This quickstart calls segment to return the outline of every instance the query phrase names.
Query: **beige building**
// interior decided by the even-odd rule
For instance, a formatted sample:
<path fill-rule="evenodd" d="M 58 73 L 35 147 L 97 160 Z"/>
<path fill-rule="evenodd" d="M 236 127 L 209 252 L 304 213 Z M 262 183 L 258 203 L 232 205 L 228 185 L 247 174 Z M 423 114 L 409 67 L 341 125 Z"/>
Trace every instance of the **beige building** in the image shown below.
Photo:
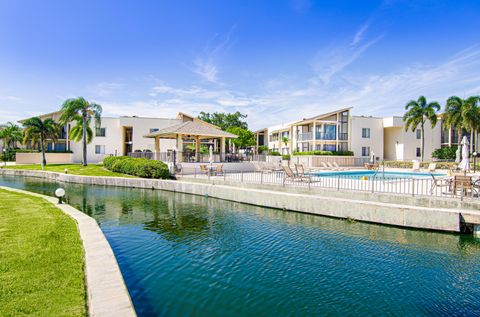
<path fill-rule="evenodd" d="M 90 123 L 93 134 L 93 139 L 87 146 L 87 162 L 101 162 L 105 156 L 120 156 L 129 155 L 168 160 L 173 150 L 177 151 L 177 161 L 182 161 L 191 148 L 193 157 L 188 160 L 198 159 L 201 144 L 212 145 L 215 152 L 225 153 L 225 145 L 227 138 L 236 138 L 237 136 L 226 132 L 215 126 L 191 116 L 180 112 L 176 118 L 153 118 L 132 116 L 112 117 L 101 117 L 99 128 L 95 126 L 94 120 Z M 75 123 L 70 122 L 61 128 L 61 133 L 57 140 L 47 140 L 47 151 L 71 151 L 73 155 L 73 162 L 82 162 L 82 142 L 75 142 L 71 140 L 69 134 Z M 59 123 L 61 111 L 38 116 L 43 120 L 50 117 Z M 189 126 L 186 131 L 177 128 Z M 36 145 L 27 144 L 30 149 Z M 170 129 L 167 134 L 161 132 Z M 220 154 L 220 160 L 225 157 Z M 20 124 L 26 121 L 21 119 Z"/>

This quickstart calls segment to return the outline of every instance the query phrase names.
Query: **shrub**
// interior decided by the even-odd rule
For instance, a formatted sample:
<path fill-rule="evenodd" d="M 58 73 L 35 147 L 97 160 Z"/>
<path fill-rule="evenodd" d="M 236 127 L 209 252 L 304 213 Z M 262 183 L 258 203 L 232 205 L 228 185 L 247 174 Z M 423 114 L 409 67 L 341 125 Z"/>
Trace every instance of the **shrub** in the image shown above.
<path fill-rule="evenodd" d="M 299 152 L 297 151 L 293 152 L 293 155 L 297 156 L 308 155 L 314 155 L 341 156 L 352 156 L 355 154 L 351 151 L 325 151 L 316 150 L 312 151 L 307 151 Z"/>
<path fill-rule="evenodd" d="M 286 155 L 282 155 L 282 160 L 290 160 L 291 158 L 292 157 L 288 154 L 284 154 Z"/>
<path fill-rule="evenodd" d="M 281 156 L 280 152 L 276 151 L 270 151 L 269 155 L 270 154 L 272 156 Z"/>
<path fill-rule="evenodd" d="M 452 146 L 450 147 L 446 147 L 437 149 L 433 151 L 432 156 L 433 158 L 441 160 L 455 160 L 456 158 L 456 156 L 457 146 Z"/>
<path fill-rule="evenodd" d="M 105 168 L 112 171 L 125 174 L 132 175 L 144 178 L 148 178 L 165 179 L 169 178 L 169 173 L 168 166 L 164 163 L 160 161 L 152 160 L 141 158 L 134 158 L 123 156 L 118 157 L 114 156 L 109 156 L 104 159 L 103 163 Z"/>
<path fill-rule="evenodd" d="M 258 153 L 261 153 L 259 154 L 266 152 L 268 152 L 268 146 L 259 146 L 258 149 Z"/>

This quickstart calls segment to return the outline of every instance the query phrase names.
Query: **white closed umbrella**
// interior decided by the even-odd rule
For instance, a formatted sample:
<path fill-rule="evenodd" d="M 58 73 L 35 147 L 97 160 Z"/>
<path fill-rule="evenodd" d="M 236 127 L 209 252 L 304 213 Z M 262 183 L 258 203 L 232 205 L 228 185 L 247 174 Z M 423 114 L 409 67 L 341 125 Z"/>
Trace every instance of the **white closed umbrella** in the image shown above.
<path fill-rule="evenodd" d="M 456 157 L 455 161 L 456 163 L 460 163 L 461 159 L 460 151 L 461 147 L 462 146 L 458 146 L 456 152 Z"/>
<path fill-rule="evenodd" d="M 462 160 L 459 165 L 459 168 L 465 171 L 469 171 L 470 169 L 469 150 L 469 142 L 466 136 L 464 136 L 461 143 L 462 147 L 462 151 L 461 152 L 462 156 Z"/>
<path fill-rule="evenodd" d="M 370 163 L 374 164 L 375 162 L 375 154 L 372 150 L 370 158 Z"/>

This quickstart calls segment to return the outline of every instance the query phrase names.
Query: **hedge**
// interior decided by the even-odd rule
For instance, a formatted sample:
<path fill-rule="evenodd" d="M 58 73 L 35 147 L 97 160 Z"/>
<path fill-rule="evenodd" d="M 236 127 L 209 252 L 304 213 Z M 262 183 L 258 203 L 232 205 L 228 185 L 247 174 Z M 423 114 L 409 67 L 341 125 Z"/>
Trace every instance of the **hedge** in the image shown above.
<path fill-rule="evenodd" d="M 299 156 L 306 155 L 315 155 L 334 156 L 352 156 L 355 154 L 351 151 L 327 151 L 313 150 L 315 151 L 311 151 L 297 152 L 298 151 L 293 152 L 293 155 Z"/>
<path fill-rule="evenodd" d="M 407 168 L 409 169 L 413 168 L 413 162 L 409 161 L 384 161 L 385 167 L 396 168 Z M 436 168 L 439 169 L 449 169 L 454 167 L 454 165 L 458 165 L 458 163 L 452 162 L 432 162 L 436 164 Z M 426 169 L 431 162 L 421 162 L 419 167 Z M 480 167 L 478 161 L 477 164 L 477 168 L 479 168 Z M 473 164 L 472 162 L 471 167 L 473 170 Z"/>
<path fill-rule="evenodd" d="M 104 158 L 103 163 L 105 168 L 111 171 L 140 177 L 144 178 L 169 179 L 169 173 L 168 166 L 164 163 L 160 161 L 152 160 L 141 158 L 133 158 L 125 156 L 111 156 Z"/>

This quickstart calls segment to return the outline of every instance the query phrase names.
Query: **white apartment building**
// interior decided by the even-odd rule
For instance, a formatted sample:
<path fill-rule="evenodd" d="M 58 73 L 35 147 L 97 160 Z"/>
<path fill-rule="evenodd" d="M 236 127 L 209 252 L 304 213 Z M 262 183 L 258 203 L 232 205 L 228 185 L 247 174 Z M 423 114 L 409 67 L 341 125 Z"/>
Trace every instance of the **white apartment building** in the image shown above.
<path fill-rule="evenodd" d="M 352 151 L 355 157 L 369 157 L 372 153 L 380 159 L 404 161 L 419 160 L 421 156 L 421 131 L 419 127 L 416 131 L 405 131 L 405 126 L 402 117 L 396 116 L 382 118 L 378 117 L 351 115 L 351 108 L 345 108 L 291 123 L 269 127 L 256 131 L 257 139 L 257 146 L 267 146 L 271 150 L 277 151 L 283 154 L 292 153 L 296 151 L 311 151 L 315 150 L 336 151 Z M 425 135 L 424 160 L 430 160 L 435 149 L 447 146 L 456 145 L 458 141 L 457 131 L 444 126 L 440 114 L 436 126 L 432 128 L 428 121 L 425 127 Z M 476 144 L 479 138 L 465 133 L 469 139 L 473 139 L 471 150 L 477 149 Z M 290 139 L 287 146 L 282 141 L 282 136 L 286 136 Z"/>

